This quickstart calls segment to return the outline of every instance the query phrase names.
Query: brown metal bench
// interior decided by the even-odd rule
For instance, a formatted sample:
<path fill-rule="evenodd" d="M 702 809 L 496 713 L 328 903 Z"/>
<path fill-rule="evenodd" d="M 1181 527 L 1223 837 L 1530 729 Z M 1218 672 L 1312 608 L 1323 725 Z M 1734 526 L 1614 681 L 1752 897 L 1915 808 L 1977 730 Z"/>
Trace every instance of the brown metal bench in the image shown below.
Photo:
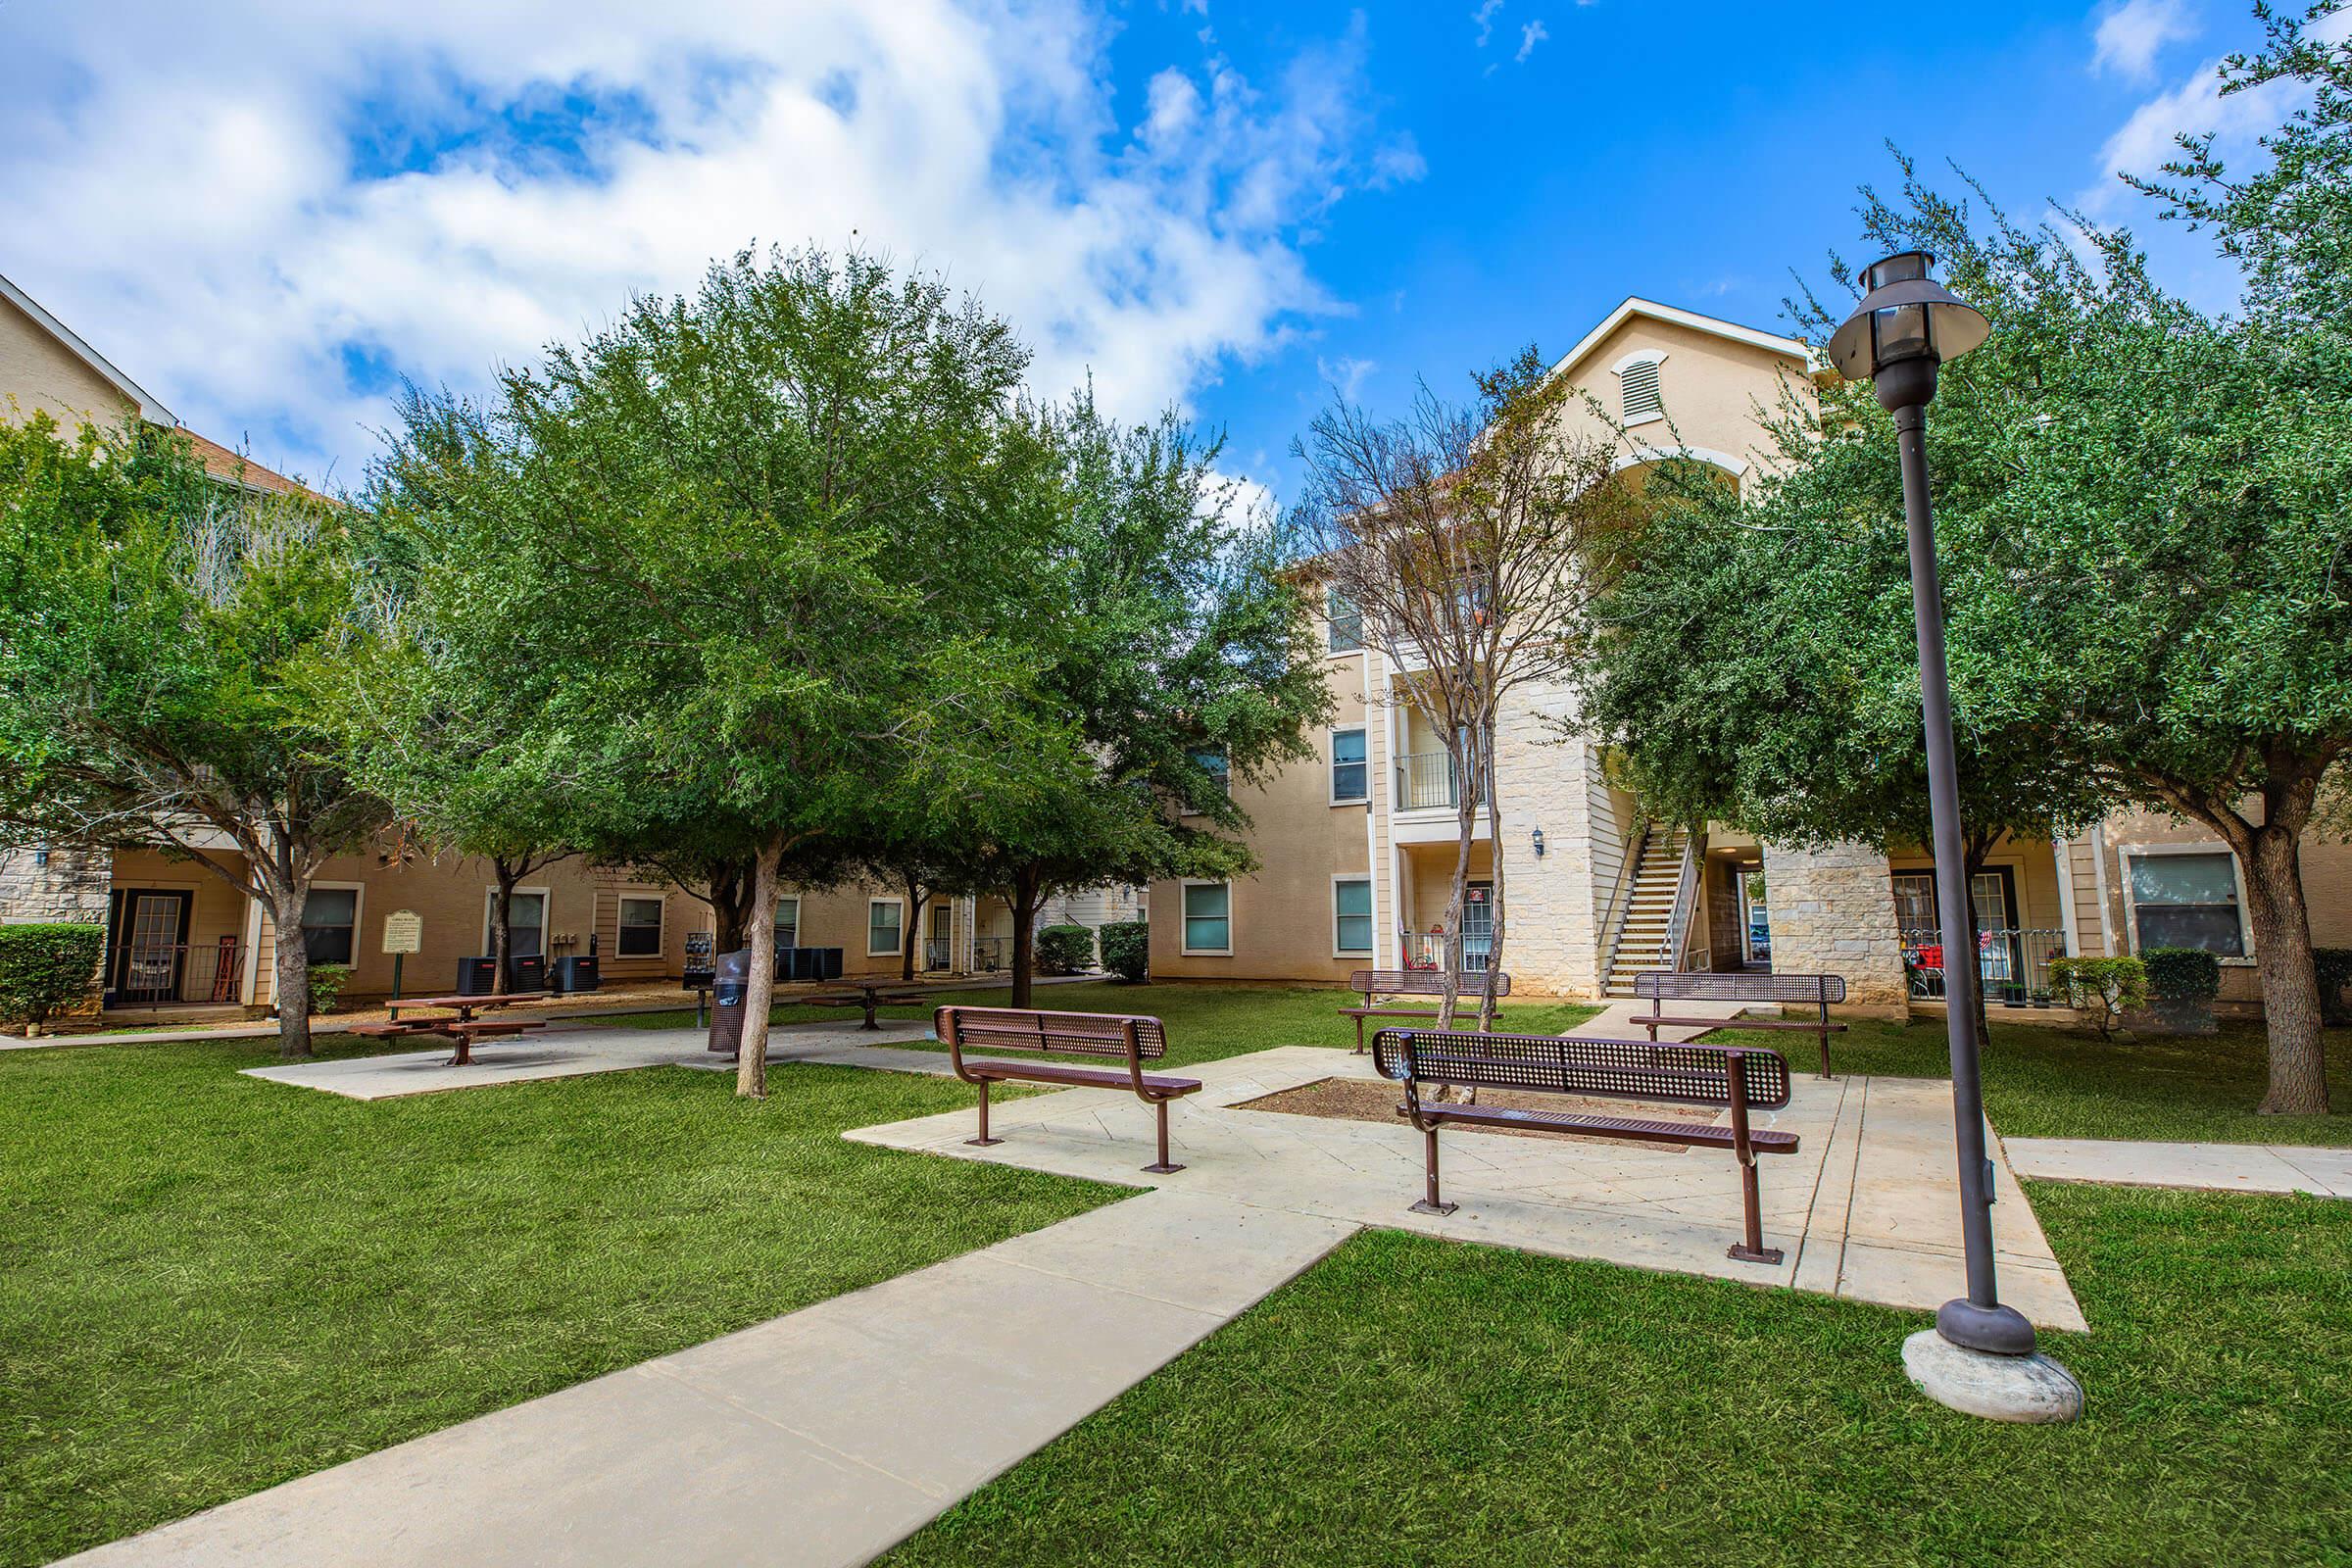
<path fill-rule="evenodd" d="M 1348 985 L 1365 999 L 1360 1005 L 1339 1008 L 1341 1015 L 1353 1018 L 1356 1032 L 1355 1054 L 1365 1050 L 1364 1020 L 1392 1017 L 1434 1018 L 1441 1016 L 1440 1009 L 1398 1006 L 1378 1003 L 1381 996 L 1403 997 L 1443 996 L 1444 974 L 1436 970 L 1388 970 L 1369 969 L 1352 971 Z M 1457 996 L 1469 998 L 1474 1011 L 1485 980 L 1484 972 L 1463 972 L 1457 976 Z M 1495 996 L 1508 996 L 1511 988 L 1508 972 L 1495 973 Z"/>
<path fill-rule="evenodd" d="M 1019 1081 L 1061 1086 L 1129 1089 L 1157 1111 L 1157 1159 L 1143 1170 L 1163 1175 L 1185 1168 L 1170 1161 L 1167 1102 L 1202 1089 L 1200 1081 L 1146 1074 L 1141 1063 L 1163 1056 L 1166 1047 L 1164 1025 L 1155 1017 L 950 1005 L 937 1010 L 934 1025 L 957 1077 L 980 1088 L 978 1136 L 967 1142 L 984 1148 L 1001 1142 L 989 1133 L 990 1083 Z M 1025 1051 L 1122 1060 L 1123 1069 L 1087 1068 L 1049 1062 L 965 1057 L 964 1049 L 975 1046 L 985 1050 Z"/>
<path fill-rule="evenodd" d="M 1636 975 L 1636 995 L 1651 1002 L 1651 1012 L 1637 1019 L 1653 1042 L 1660 1026 L 1709 1029 L 1743 1029 L 1807 1032 L 1818 1036 L 1821 1078 L 1831 1077 L 1830 1035 L 1847 1027 L 1829 1018 L 1829 1006 L 1846 1001 L 1845 979 L 1836 974 L 1782 974 L 1758 972 L 1695 972 L 1648 971 Z M 1665 1014 L 1661 1005 L 1668 1001 L 1739 1002 L 1816 1007 L 1813 1018 L 1726 1019 Z"/>
<path fill-rule="evenodd" d="M 1736 1260 L 1778 1264 L 1784 1251 L 1763 1247 L 1756 1156 L 1796 1152 L 1797 1134 L 1749 1126 L 1749 1110 L 1786 1107 L 1791 1096 L 1786 1059 L 1770 1050 L 1449 1031 L 1382 1029 L 1373 1038 L 1374 1062 L 1379 1072 L 1402 1085 L 1405 1099 L 1399 1109 L 1425 1137 L 1426 1196 L 1411 1208 L 1422 1213 L 1450 1214 L 1458 1205 L 1441 1200 L 1437 1131 L 1446 1123 L 1730 1150 L 1741 1168 L 1744 1220 L 1742 1241 L 1727 1251 Z M 1612 1117 L 1423 1101 L 1422 1084 L 1727 1107 L 1729 1124 Z"/>

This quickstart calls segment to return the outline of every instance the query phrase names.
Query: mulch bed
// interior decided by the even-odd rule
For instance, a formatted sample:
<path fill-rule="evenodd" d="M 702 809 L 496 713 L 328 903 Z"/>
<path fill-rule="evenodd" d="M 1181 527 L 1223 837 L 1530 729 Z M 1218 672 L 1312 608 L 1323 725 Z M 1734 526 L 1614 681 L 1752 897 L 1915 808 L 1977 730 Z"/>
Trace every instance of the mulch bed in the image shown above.
<path fill-rule="evenodd" d="M 1227 1107 L 1387 1124 L 1399 1123 L 1400 1091 L 1388 1082 L 1332 1076 Z M 1704 1107 L 1628 1102 L 1600 1098 L 1488 1090 L 1479 1091 L 1477 1103 L 1491 1107 L 1681 1121 L 1703 1125 L 1713 1122 L 1718 1114 Z M 1570 1138 L 1579 1143 L 1607 1144 L 1633 1143 L 1662 1152 L 1689 1153 L 1688 1146 L 1634 1140 L 1592 1138 L 1506 1128 L 1460 1125 L 1447 1127 L 1446 1132 L 1514 1137 Z"/>

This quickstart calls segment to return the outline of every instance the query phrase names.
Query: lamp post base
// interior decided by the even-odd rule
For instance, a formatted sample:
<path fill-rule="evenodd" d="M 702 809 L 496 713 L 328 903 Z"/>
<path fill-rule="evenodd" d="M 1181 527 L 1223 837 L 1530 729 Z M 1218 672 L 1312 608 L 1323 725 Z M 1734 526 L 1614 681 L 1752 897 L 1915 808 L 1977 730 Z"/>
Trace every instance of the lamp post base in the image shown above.
<path fill-rule="evenodd" d="M 1936 1401 L 1957 1411 L 1987 1419 L 2018 1423 L 2064 1424 L 2080 1419 L 2083 1405 L 2083 1389 L 2067 1369 L 2044 1354 L 2003 1354 L 1973 1349 L 1954 1344 L 1933 1328 L 1917 1332 L 1905 1341 L 1902 1353 L 1905 1371 L 1913 1383 Z"/>
<path fill-rule="evenodd" d="M 1936 1332 L 1957 1347 L 1996 1355 L 2023 1356 L 2032 1354 L 2036 1347 L 2034 1329 L 2019 1310 L 2007 1305 L 1980 1306 L 1965 1297 L 1946 1301 L 1936 1314 Z"/>

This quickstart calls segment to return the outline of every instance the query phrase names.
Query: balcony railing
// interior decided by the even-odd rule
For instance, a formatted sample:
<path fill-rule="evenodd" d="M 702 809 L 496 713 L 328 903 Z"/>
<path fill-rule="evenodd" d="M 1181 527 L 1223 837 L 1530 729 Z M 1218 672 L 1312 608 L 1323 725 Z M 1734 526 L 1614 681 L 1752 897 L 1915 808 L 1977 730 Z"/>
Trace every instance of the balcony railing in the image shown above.
<path fill-rule="evenodd" d="M 2065 954 L 2064 932 L 2057 930 L 2011 928 L 1979 933 L 1979 980 L 1986 1005 L 2024 1006 L 2049 1004 L 2054 991 L 2049 974 L 2049 959 Z M 1932 928 L 1904 927 L 1899 934 L 1912 997 L 1937 1001 L 1945 996 L 1945 961 L 1940 932 Z"/>
<path fill-rule="evenodd" d="M 925 972 L 949 972 L 953 966 L 953 943 L 949 938 L 932 937 L 924 939 L 923 952 L 923 968 Z"/>
<path fill-rule="evenodd" d="M 1449 808 L 1457 806 L 1459 797 L 1452 758 L 1447 752 L 1399 755 L 1396 760 L 1397 787 L 1397 809 Z"/>
<path fill-rule="evenodd" d="M 108 1003 L 111 1006 L 156 1007 L 184 1004 L 232 1004 L 241 1001 L 244 954 L 239 944 L 224 942 L 213 945 L 138 944 L 110 957 Z"/>
<path fill-rule="evenodd" d="M 975 972 L 992 973 L 1003 971 L 1008 964 L 1009 938 L 1003 936 L 975 937 L 973 944 L 973 967 Z"/>
<path fill-rule="evenodd" d="M 1409 970 L 1437 971 L 1443 968 L 1449 954 L 1455 952 L 1458 941 L 1442 933 L 1407 932 L 1399 933 L 1399 948 L 1403 967 Z M 1491 961 L 1493 942 L 1492 934 L 1473 932 L 1458 939 L 1459 966 L 1463 973 L 1482 973 Z"/>

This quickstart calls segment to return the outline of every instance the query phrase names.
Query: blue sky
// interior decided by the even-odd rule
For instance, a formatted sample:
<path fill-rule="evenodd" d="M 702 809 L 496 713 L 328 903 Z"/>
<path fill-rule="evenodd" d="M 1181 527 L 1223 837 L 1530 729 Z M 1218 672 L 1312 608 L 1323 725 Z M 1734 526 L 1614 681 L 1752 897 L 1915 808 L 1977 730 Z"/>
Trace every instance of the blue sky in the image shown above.
<path fill-rule="evenodd" d="M 1376 407 L 1399 407 L 1420 375 L 1454 393 L 1470 371 L 1532 340 L 1556 354 L 1631 292 L 1773 327 L 1793 268 L 1818 278 L 1828 250 L 1852 244 L 1854 186 L 1889 177 L 1888 139 L 1930 164 L 1956 158 L 2017 211 L 2055 196 L 2112 220 L 2147 218 L 2111 174 L 2160 158 L 2172 128 L 2217 128 L 2240 146 L 2284 104 L 2212 97 L 2212 62 L 2255 30 L 2240 0 L 2110 0 L 1924 11 L 1905 34 L 1855 8 L 1535 0 L 1250 6 L 1232 0 L 685 0 L 476 6 L 466 0 L 214 0 L 209 6 L 23 0 L 0 9 L 0 174 L 19 216 L 0 236 L 0 267 L 199 429 L 318 479 L 357 481 L 398 376 L 478 389 L 496 367 L 608 320 L 632 291 L 686 288 L 709 257 L 749 241 L 868 245 L 978 290 L 1037 346 L 1036 386 L 1054 393 L 1091 371 L 1110 406 L 1140 418 L 1169 400 L 1231 433 L 1226 468 L 1285 492 L 1290 441 L 1338 383 Z M 2164 235 L 2159 260 L 2179 286 L 2223 305 L 2231 281 L 2185 236 Z"/>

